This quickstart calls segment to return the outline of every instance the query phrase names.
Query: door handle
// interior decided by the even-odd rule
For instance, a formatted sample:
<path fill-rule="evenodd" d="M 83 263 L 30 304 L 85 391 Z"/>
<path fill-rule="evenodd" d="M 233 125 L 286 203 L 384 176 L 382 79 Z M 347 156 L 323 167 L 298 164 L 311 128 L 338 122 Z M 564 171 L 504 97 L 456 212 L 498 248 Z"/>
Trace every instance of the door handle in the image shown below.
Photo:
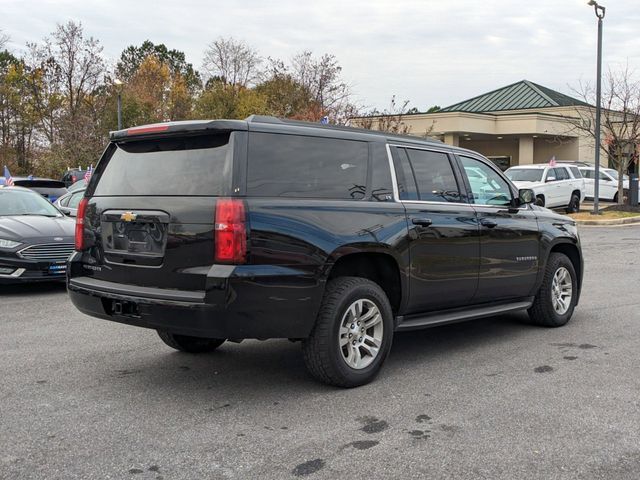
<path fill-rule="evenodd" d="M 423 226 L 424 227 L 428 227 L 432 224 L 432 220 L 427 218 L 412 218 L 412 223 L 415 225 Z"/>
<path fill-rule="evenodd" d="M 493 228 L 497 226 L 497 222 L 494 221 L 489 219 L 483 218 L 480 222 L 481 225 L 488 228 Z"/>

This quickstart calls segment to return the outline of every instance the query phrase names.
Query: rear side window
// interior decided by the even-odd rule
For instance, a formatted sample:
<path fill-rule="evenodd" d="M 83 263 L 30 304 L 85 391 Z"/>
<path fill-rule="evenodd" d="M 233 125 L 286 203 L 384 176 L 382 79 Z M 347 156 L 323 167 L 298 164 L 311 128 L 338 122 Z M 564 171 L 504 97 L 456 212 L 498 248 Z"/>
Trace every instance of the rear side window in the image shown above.
<path fill-rule="evenodd" d="M 566 180 L 570 179 L 569 173 L 562 167 L 557 167 L 559 168 L 555 168 L 555 171 L 557 180 Z"/>
<path fill-rule="evenodd" d="M 364 142 L 338 139 L 292 135 L 257 133 L 250 133 L 249 148 L 249 161 L 247 175 L 247 194 L 253 196 L 290 197 L 361 200 L 366 197 L 366 182 L 368 159 L 368 144 Z"/>
<path fill-rule="evenodd" d="M 400 198 L 402 200 L 418 200 L 418 195 L 414 175 L 405 149 L 394 147 L 392 150 Z"/>
<path fill-rule="evenodd" d="M 116 145 L 100 163 L 98 170 L 98 182 L 94 192 L 95 196 L 212 196 L 228 194 L 230 189 L 232 165 L 232 154 L 229 145 L 229 134 L 135 141 Z"/>
<path fill-rule="evenodd" d="M 574 177 L 574 178 L 578 179 L 582 178 L 582 176 L 580 170 L 576 167 L 569 167 Z"/>
<path fill-rule="evenodd" d="M 419 199 L 423 201 L 456 202 L 460 202 L 460 194 L 458 186 L 449 157 L 446 153 L 424 150 L 413 149 L 409 148 L 407 151 L 416 181 Z"/>
<path fill-rule="evenodd" d="M 385 146 L 381 143 L 370 143 L 372 163 L 371 161 L 371 199 L 379 201 L 393 201 L 393 189 L 391 177 L 389 160 Z"/>

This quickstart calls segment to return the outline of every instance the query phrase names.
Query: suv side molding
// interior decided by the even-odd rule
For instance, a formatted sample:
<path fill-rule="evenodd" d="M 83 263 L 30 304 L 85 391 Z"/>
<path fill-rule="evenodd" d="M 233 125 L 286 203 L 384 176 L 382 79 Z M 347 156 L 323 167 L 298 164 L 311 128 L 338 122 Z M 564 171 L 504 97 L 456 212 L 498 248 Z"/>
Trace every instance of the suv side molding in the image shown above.
<path fill-rule="evenodd" d="M 497 315 L 515 312 L 528 309 L 533 303 L 534 297 L 527 297 L 522 299 L 503 303 L 498 305 L 494 304 L 484 306 L 478 306 L 470 309 L 466 308 L 435 312 L 424 315 L 400 316 L 396 317 L 397 326 L 396 331 L 413 330 L 459 322 Z"/>

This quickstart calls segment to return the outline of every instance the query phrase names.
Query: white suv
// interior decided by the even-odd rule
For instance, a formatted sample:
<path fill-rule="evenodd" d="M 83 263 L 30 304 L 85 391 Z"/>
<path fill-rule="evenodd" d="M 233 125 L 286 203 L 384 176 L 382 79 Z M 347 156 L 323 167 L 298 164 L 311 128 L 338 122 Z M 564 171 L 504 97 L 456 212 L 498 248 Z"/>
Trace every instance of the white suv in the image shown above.
<path fill-rule="evenodd" d="M 585 187 L 585 182 L 577 166 L 559 163 L 555 165 L 543 164 L 523 165 L 509 168 L 505 173 L 517 188 L 529 188 L 535 192 L 537 205 L 549 208 L 564 208 L 567 213 L 577 213 L 580 208 L 580 203 L 584 200 L 586 192 Z"/>
<path fill-rule="evenodd" d="M 599 184 L 599 200 L 611 200 L 617 203 L 618 199 L 618 173 L 616 170 L 607 168 L 600 168 L 599 175 L 600 179 Z M 584 167 L 580 166 L 579 169 L 585 180 L 586 192 L 586 196 L 590 198 L 594 198 L 595 171 L 595 167 Z M 629 177 L 625 174 L 623 177 L 623 187 L 626 193 L 629 189 Z"/>

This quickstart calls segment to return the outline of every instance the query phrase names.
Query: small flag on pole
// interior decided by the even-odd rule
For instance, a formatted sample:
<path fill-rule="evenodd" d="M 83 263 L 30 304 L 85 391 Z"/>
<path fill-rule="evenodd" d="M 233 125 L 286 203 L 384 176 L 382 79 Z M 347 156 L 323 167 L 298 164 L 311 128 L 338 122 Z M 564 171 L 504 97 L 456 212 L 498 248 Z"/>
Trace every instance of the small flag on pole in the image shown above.
<path fill-rule="evenodd" d="M 549 164 L 549 166 L 553 167 L 556 166 L 556 159 L 555 155 L 550 159 Z"/>
<path fill-rule="evenodd" d="M 90 165 L 84 176 L 85 183 L 89 184 L 88 183 L 91 177 L 92 173 L 92 165 Z"/>
<path fill-rule="evenodd" d="M 5 164 L 4 168 L 5 184 L 7 186 L 13 186 L 14 184 L 14 182 L 9 171 L 9 170 Z"/>

